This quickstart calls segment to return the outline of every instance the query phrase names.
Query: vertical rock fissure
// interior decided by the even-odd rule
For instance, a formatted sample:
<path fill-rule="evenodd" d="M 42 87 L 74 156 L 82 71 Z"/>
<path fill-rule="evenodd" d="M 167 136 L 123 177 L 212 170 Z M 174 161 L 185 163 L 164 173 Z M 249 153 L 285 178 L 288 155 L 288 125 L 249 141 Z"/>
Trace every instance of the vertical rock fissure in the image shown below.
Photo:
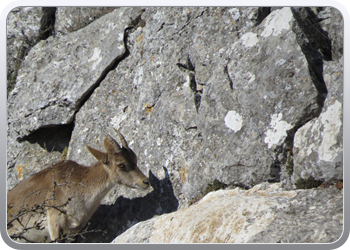
<path fill-rule="evenodd" d="M 309 72 L 314 85 L 321 96 L 320 102 L 319 104 L 323 106 L 324 100 L 327 94 L 327 90 L 326 85 L 323 78 L 323 60 L 329 61 L 332 60 L 331 46 L 331 42 L 328 37 L 328 33 L 323 30 L 320 26 L 317 20 L 317 17 L 310 8 L 290 8 L 296 21 L 294 24 L 292 29 L 296 36 L 296 39 L 308 63 Z"/>
<path fill-rule="evenodd" d="M 255 22 L 255 26 L 258 26 L 271 12 L 271 7 L 259 7 L 257 13 L 257 18 L 253 21 Z"/>
<path fill-rule="evenodd" d="M 54 29 L 56 17 L 56 13 L 57 9 L 56 7 L 42 7 L 43 16 L 42 17 L 40 23 L 41 23 L 39 33 L 39 37 L 38 35 L 37 42 L 38 42 L 42 40 L 46 40 L 46 39 L 54 34 Z"/>
<path fill-rule="evenodd" d="M 189 56 L 188 56 L 185 64 L 181 63 L 177 63 L 176 65 L 178 66 L 180 70 L 184 71 L 188 74 L 189 82 L 189 86 L 193 93 L 194 97 L 194 103 L 196 110 L 197 114 L 198 113 L 201 102 L 202 94 L 202 89 L 198 89 L 198 84 L 196 80 L 195 73 L 195 68 L 192 63 Z"/>
<path fill-rule="evenodd" d="M 293 26 L 293 32 L 295 33 L 296 39 L 307 61 L 310 77 L 318 93 L 317 99 L 315 104 L 311 104 L 304 109 L 304 114 L 294 126 L 292 129 L 287 132 L 287 136 L 282 146 L 277 149 L 276 154 L 276 162 L 280 167 L 280 174 L 283 181 L 283 185 L 288 189 L 293 188 L 290 181 L 290 178 L 293 172 L 293 157 L 294 137 L 296 132 L 309 121 L 319 116 L 321 112 L 328 92 L 323 76 L 323 60 L 327 61 L 332 60 L 331 46 L 331 42 L 328 37 L 328 33 L 323 30 L 318 23 L 318 19 L 314 12 L 309 8 L 290 8 L 296 21 Z"/>
<path fill-rule="evenodd" d="M 134 27 L 128 27 L 124 29 L 124 36 L 123 40 L 124 44 L 125 52 L 121 55 L 115 58 L 106 69 L 102 72 L 100 76 L 92 86 L 83 94 L 81 98 L 77 103 L 78 103 L 74 116 L 75 116 L 78 111 L 79 113 L 79 111 L 90 98 L 94 91 L 99 87 L 101 83 L 106 77 L 109 72 L 116 69 L 120 62 L 127 58 L 130 54 L 130 52 L 127 47 L 127 38 L 129 30 L 133 28 Z"/>

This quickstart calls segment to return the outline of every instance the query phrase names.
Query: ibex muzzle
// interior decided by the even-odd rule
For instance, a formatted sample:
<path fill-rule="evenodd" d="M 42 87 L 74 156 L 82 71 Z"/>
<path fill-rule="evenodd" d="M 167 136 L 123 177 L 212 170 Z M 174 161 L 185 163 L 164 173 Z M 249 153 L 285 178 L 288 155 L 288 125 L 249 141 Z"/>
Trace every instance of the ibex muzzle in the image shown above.
<path fill-rule="evenodd" d="M 61 234 L 72 234 L 77 233 L 85 226 L 92 215 L 97 209 L 102 199 L 117 183 L 132 188 L 145 189 L 150 186 L 148 178 L 143 174 L 137 166 L 137 158 L 135 154 L 129 147 L 123 135 L 117 130 L 121 143 L 122 147 L 108 134 L 104 140 L 104 146 L 107 152 L 103 152 L 87 146 L 90 153 L 99 161 L 88 168 L 70 160 L 60 162 L 35 174 L 21 182 L 10 191 L 7 196 L 7 207 L 8 234 L 14 239 L 24 242 L 48 242 L 60 239 Z"/>

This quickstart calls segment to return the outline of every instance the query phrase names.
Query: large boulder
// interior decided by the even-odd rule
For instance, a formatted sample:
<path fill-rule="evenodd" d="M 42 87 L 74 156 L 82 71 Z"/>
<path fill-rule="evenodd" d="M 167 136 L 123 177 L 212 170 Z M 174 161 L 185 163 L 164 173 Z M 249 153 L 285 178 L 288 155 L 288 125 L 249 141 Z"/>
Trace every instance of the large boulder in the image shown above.
<path fill-rule="evenodd" d="M 339 239 L 343 230 L 343 211 L 342 192 L 334 187 L 305 190 L 285 191 L 280 188 L 280 184 L 274 184 L 262 183 L 246 191 L 237 188 L 233 190 L 222 190 L 210 193 L 196 204 L 185 209 L 155 217 L 149 220 L 137 224 L 116 238 L 112 243 L 317 243 L 332 243 Z"/>

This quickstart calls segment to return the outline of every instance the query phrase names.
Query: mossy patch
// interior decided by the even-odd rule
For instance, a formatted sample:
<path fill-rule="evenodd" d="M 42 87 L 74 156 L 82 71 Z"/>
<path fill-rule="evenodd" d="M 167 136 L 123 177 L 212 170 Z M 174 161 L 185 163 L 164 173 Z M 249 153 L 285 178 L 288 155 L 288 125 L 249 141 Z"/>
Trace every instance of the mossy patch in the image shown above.
<path fill-rule="evenodd" d="M 202 196 L 204 196 L 208 193 L 213 191 L 217 191 L 217 190 L 226 188 L 227 186 L 226 184 L 221 182 L 216 179 L 215 179 L 213 183 L 212 184 L 208 184 L 205 190 L 202 194 Z"/>
<path fill-rule="evenodd" d="M 295 184 L 295 185 L 297 188 L 298 189 L 307 189 L 316 188 L 320 186 L 323 182 L 324 181 L 319 180 L 315 180 L 311 175 L 310 177 L 306 179 L 302 179 L 302 178 L 298 180 Z"/>

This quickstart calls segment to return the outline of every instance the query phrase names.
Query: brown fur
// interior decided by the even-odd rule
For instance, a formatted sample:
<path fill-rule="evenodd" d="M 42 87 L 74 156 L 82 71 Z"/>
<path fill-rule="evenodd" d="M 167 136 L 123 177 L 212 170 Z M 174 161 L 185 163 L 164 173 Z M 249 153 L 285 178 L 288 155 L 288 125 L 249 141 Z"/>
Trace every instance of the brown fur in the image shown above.
<path fill-rule="evenodd" d="M 108 135 L 104 141 L 104 146 L 107 152 L 105 153 L 87 146 L 88 149 L 99 161 L 90 167 L 83 166 L 73 161 L 68 160 L 60 162 L 39 172 L 24 180 L 8 192 L 7 199 L 8 213 L 8 224 L 10 221 L 12 225 L 8 230 L 9 235 L 22 235 L 23 238 L 18 238 L 19 241 L 47 242 L 56 240 L 60 238 L 61 234 L 77 233 L 85 226 L 92 215 L 97 209 L 103 197 L 117 184 L 125 185 L 131 188 L 149 188 L 149 183 L 148 178 L 143 174 L 137 166 L 137 159 L 135 154 L 128 146 L 123 136 L 117 131 L 122 143 L 122 147 Z M 38 230 L 37 226 L 43 227 L 43 230 Z M 23 215 L 18 217 L 18 214 L 24 211 Z M 20 219 L 12 221 L 16 217 Z M 36 210 L 30 213 L 29 210 Z"/>

